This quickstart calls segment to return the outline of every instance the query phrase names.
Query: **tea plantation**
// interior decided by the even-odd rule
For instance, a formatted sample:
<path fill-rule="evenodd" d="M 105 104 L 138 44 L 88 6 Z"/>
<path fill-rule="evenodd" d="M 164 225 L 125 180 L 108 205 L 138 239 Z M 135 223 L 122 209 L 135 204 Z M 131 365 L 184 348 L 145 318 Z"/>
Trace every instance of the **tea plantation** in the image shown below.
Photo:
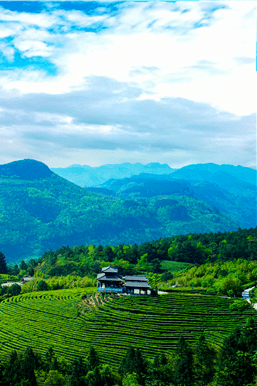
<path fill-rule="evenodd" d="M 208 343 L 212 344 L 217 350 L 221 347 L 224 339 L 236 326 L 245 323 L 248 317 L 255 315 L 256 311 L 250 307 L 242 311 L 230 310 L 229 305 L 235 300 L 219 297 L 202 295 L 170 294 L 157 297 L 137 296 L 124 296 L 102 300 L 96 296 L 89 298 L 90 289 L 72 289 L 29 293 L 7 299 L 0 304 L 0 359 L 13 350 L 23 351 L 28 345 L 43 355 L 51 345 L 56 354 L 70 360 L 80 356 L 84 357 L 88 351 L 90 345 L 95 347 L 101 359 L 117 368 L 129 345 L 140 348 L 144 356 L 151 358 L 164 351 L 173 351 L 180 336 L 184 335 L 187 341 L 194 345 L 200 334 L 204 332 Z"/>

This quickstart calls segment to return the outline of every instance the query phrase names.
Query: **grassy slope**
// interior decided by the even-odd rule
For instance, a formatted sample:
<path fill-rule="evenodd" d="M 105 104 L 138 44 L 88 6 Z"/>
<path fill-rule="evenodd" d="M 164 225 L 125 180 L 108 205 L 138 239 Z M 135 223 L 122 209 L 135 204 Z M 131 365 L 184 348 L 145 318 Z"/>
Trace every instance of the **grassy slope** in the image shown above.
<path fill-rule="evenodd" d="M 165 351 L 173 351 L 179 337 L 183 334 L 188 341 L 194 344 L 201 333 L 205 333 L 207 341 L 212 344 L 218 349 L 222 344 L 224 338 L 233 330 L 235 326 L 244 323 L 250 315 L 255 315 L 255 311 L 250 308 L 242 312 L 229 310 L 229 306 L 233 301 L 232 299 L 216 297 L 178 294 L 167 295 L 155 298 L 149 297 L 135 297 L 123 296 L 109 301 L 95 310 L 86 306 L 82 314 L 77 316 L 78 304 L 89 289 L 75 289 L 71 290 L 61 290 L 21 295 L 12 298 L 0 304 L 0 357 L 14 349 L 22 350 L 29 345 L 43 354 L 52 345 L 56 353 L 71 360 L 78 356 L 84 356 L 91 344 L 96 348 L 102 360 L 115 366 L 119 364 L 129 345 L 140 348 L 145 356 L 152 358 L 158 353 Z"/>

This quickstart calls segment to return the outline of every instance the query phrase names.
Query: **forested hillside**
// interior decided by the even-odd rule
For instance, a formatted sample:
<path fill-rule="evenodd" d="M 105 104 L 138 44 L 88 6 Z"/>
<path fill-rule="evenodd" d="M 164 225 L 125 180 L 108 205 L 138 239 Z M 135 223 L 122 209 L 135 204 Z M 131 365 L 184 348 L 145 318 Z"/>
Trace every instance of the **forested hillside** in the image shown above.
<path fill-rule="evenodd" d="M 31 160 L 23 160 L 0 166 L 0 205 L 1 209 L 0 220 L 0 249 L 6 256 L 7 260 L 14 262 L 40 256 L 46 250 L 59 248 L 64 245 L 72 246 L 90 244 L 112 245 L 141 243 L 146 241 L 179 234 L 222 231 L 237 229 L 239 224 L 219 211 L 219 210 L 192 197 L 177 194 L 175 201 L 173 196 L 165 194 L 163 202 L 159 196 L 147 200 L 126 200 L 115 197 L 105 196 L 94 193 L 73 184 L 51 172 L 47 166 L 39 162 Z"/>
<path fill-rule="evenodd" d="M 106 182 L 99 187 L 89 188 L 91 192 L 98 192 L 102 194 L 119 197 L 125 199 L 142 200 L 143 198 L 147 200 L 160 200 L 168 196 L 172 196 L 174 209 L 179 203 L 176 197 L 182 197 L 185 201 L 189 198 L 193 198 L 201 201 L 230 217 L 242 227 L 247 228 L 256 226 L 256 185 L 238 179 L 232 175 L 226 172 L 214 173 L 201 173 L 193 169 L 187 168 L 186 173 L 182 173 L 183 169 L 168 175 L 140 174 L 140 175 L 122 179 L 113 179 Z M 158 205 L 166 206 L 169 202 L 164 200 L 158 201 Z"/>
<path fill-rule="evenodd" d="M 30 274 L 45 275 L 48 277 L 72 275 L 96 277 L 102 267 L 110 265 L 117 267 L 120 273 L 135 273 L 146 272 L 161 273 L 165 271 L 162 267 L 162 262 L 167 262 L 190 263 L 198 266 L 207 263 L 213 263 L 232 262 L 236 259 L 240 259 L 252 262 L 257 260 L 257 228 L 252 228 L 247 230 L 240 230 L 233 232 L 180 235 L 169 238 L 164 238 L 154 241 L 131 245 L 106 246 L 84 245 L 74 247 L 64 246 L 55 251 L 51 250 L 46 252 L 37 260 L 32 260 L 26 264 L 22 263 L 21 268 L 29 271 L 29 267 L 33 268 Z M 169 265 L 165 268 L 169 270 Z"/>

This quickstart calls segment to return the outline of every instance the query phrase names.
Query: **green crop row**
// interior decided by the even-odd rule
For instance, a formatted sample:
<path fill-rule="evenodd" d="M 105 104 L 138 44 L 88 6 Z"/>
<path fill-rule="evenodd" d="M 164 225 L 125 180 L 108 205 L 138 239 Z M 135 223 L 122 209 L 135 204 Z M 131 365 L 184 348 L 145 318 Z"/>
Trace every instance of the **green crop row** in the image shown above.
<path fill-rule="evenodd" d="M 194 345 L 201 333 L 205 333 L 207 341 L 217 349 L 221 347 L 224 339 L 236 326 L 246 322 L 248 316 L 255 316 L 255 309 L 249 308 L 243 311 L 232 311 L 229 307 L 233 299 L 200 295 L 171 294 L 157 297 L 139 296 L 120 296 L 110 300 L 97 308 L 88 306 L 84 313 L 78 315 L 78 305 L 90 290 L 86 288 L 76 288 L 64 290 L 30 293 L 7 299 L 0 304 L 0 358 L 13 349 L 24 350 L 27 346 L 31 346 L 43 355 L 49 346 L 53 346 L 56 353 L 71 360 L 79 356 L 85 356 L 89 346 L 95 346 L 102 360 L 116 367 L 127 350 L 129 345 L 140 348 L 146 357 L 151 358 L 165 351 L 173 351 L 180 336 L 184 335 L 186 339 Z M 88 303 L 93 302 L 96 298 L 91 298 Z"/>

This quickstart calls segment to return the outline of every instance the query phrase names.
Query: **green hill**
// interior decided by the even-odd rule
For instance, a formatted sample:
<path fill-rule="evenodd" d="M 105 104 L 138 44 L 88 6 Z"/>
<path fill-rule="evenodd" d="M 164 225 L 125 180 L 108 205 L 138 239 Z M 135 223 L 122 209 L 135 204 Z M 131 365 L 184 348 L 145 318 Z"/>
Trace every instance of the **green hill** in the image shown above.
<path fill-rule="evenodd" d="M 159 197 L 160 200 L 171 194 L 176 201 L 176 196 L 184 197 L 184 201 L 188 197 L 201 201 L 213 207 L 222 212 L 231 218 L 244 228 L 256 227 L 256 186 L 240 180 L 233 176 L 225 172 L 216 174 L 212 173 L 203 173 L 197 172 L 197 177 L 195 170 L 188 168 L 182 173 L 183 169 L 168 175 L 142 174 L 128 178 L 110 180 L 101 185 L 101 187 L 90 188 L 91 191 L 111 195 L 125 199 L 133 199 Z M 158 201 L 164 207 L 167 201 Z M 205 175 L 208 174 L 208 179 Z M 181 179 L 177 177 L 179 175 Z"/>
<path fill-rule="evenodd" d="M 1 210 L 0 219 L 0 249 L 6 256 L 7 260 L 15 261 L 40 256 L 46 250 L 59 248 L 64 245 L 74 246 L 88 244 L 105 245 L 132 244 L 179 234 L 234 230 L 238 228 L 238 223 L 212 207 L 192 197 L 176 196 L 176 202 L 172 201 L 166 203 L 165 207 L 158 205 L 159 198 L 152 198 L 148 201 L 142 200 L 126 200 L 94 193 L 80 187 L 56 175 L 45 165 L 39 162 L 31 160 L 23 160 L 0 166 L 0 206 Z"/>
<path fill-rule="evenodd" d="M 14 349 L 22 352 L 28 345 L 43 355 L 51 345 L 56 354 L 70 360 L 80 356 L 84 357 L 90 345 L 96 349 L 100 356 L 101 360 L 112 365 L 116 368 L 130 345 L 137 347 L 141 350 L 145 357 L 153 359 L 158 353 L 174 351 L 177 341 L 181 335 L 194 346 L 199 336 L 204 333 L 208 343 L 212 344 L 216 350 L 220 349 L 226 336 L 233 331 L 235 326 L 244 324 L 249 317 L 255 315 L 255 310 L 249 307 L 242 311 L 232 310 L 230 306 L 234 300 L 220 297 L 173 294 L 155 298 L 151 297 L 121 297 L 102 300 L 102 297 L 85 298 L 86 294 L 82 289 L 74 289 L 32 293 L 10 298 L 0 303 L 0 357 L 4 358 L 6 354 Z"/>

